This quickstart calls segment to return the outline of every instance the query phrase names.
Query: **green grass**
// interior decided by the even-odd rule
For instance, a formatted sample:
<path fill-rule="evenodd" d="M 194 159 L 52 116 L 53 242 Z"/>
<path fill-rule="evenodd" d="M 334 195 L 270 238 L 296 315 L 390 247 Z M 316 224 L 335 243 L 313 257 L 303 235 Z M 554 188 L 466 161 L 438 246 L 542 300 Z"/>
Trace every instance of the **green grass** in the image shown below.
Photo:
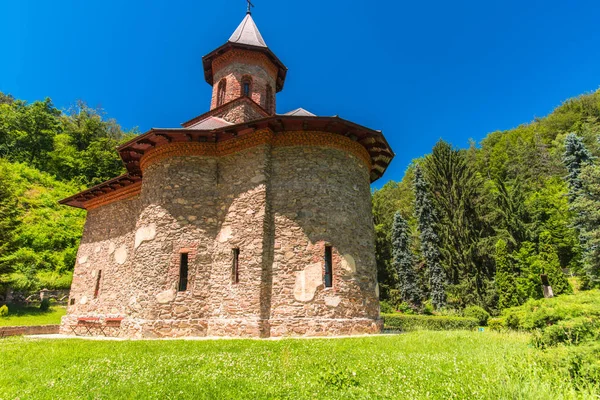
<path fill-rule="evenodd" d="M 191 341 L 123 341 L 43 340 L 11 338 L 0 341 L 0 399 L 105 399 L 112 398 L 135 399 L 371 399 L 395 398 L 416 399 L 560 399 L 593 398 L 596 387 L 580 387 L 561 369 L 544 367 L 540 351 L 528 345 L 529 335 L 516 333 L 442 332 L 420 331 L 400 335 L 343 339 L 328 339 L 263 341 L 251 340 Z"/>
<path fill-rule="evenodd" d="M 5 326 L 26 326 L 41 325 L 60 324 L 61 319 L 66 313 L 66 308 L 58 306 L 54 306 L 45 312 L 40 310 L 39 306 L 35 307 L 26 307 L 9 304 L 9 313 L 8 317 L 0 317 L 0 327 Z"/>

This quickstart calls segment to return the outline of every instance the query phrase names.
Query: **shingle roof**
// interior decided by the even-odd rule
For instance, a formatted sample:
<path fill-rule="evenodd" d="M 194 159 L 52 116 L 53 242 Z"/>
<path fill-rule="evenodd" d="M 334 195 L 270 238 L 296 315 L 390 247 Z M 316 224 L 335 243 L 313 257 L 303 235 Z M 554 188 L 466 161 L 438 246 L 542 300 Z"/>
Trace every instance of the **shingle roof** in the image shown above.
<path fill-rule="evenodd" d="M 221 128 L 229 125 L 233 125 L 233 124 L 223 119 L 211 116 L 198 122 L 192 125 L 186 127 L 186 129 L 209 130 Z"/>
<path fill-rule="evenodd" d="M 297 116 L 316 116 L 316 115 L 302 108 L 298 108 L 296 109 L 291 111 L 284 114 L 282 115 Z"/>
<path fill-rule="evenodd" d="M 267 47 L 267 46 L 254 21 L 250 14 L 247 14 L 241 23 L 229 39 L 229 42 L 243 44 L 260 47 Z"/>

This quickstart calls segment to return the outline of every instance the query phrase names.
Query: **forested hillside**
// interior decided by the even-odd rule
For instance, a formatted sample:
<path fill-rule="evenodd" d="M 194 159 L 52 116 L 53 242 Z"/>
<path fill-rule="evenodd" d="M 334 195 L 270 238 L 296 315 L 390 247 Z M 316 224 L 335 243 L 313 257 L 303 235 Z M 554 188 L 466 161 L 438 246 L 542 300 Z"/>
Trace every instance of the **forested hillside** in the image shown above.
<path fill-rule="evenodd" d="M 508 131 L 491 133 L 479 144 L 472 143 L 468 149 L 458 149 L 443 141 L 438 142 L 430 154 L 414 161 L 400 182 L 390 182 L 373 194 L 373 207 L 376 227 L 378 272 L 382 299 L 396 307 L 459 309 L 475 304 L 494 312 L 543 295 L 539 275 L 546 274 L 556 295 L 574 290 L 566 278 L 576 275 L 583 289 L 598 285 L 600 250 L 600 170 L 595 159 L 600 153 L 600 91 L 568 100 L 548 116 Z M 120 174 L 124 168 L 114 148 L 138 132 L 124 132 L 115 121 L 81 103 L 66 111 L 58 110 L 49 99 L 28 103 L 0 93 L 0 286 L 27 289 L 68 287 L 84 220 L 84 211 L 58 205 L 58 200 L 85 188 Z"/>
<path fill-rule="evenodd" d="M 114 148 L 121 142 L 131 137 L 135 132 L 123 132 L 115 120 L 107 120 L 100 111 L 92 109 L 81 103 L 66 112 L 57 109 L 49 99 L 28 104 L 0 92 L 0 290 L 8 285 L 17 290 L 30 290 L 43 288 L 66 288 L 70 286 L 77 248 L 83 227 L 85 211 L 58 205 L 58 200 L 69 196 L 85 188 L 120 174 L 124 168 Z"/>
<path fill-rule="evenodd" d="M 583 289 L 599 284 L 600 203 L 600 166 L 594 165 L 600 153 L 600 91 L 566 101 L 548 116 L 508 131 L 490 133 L 479 145 L 472 143 L 468 149 L 458 149 L 441 140 L 432 148 L 432 153 L 413 162 L 401 182 L 389 182 L 373 196 L 377 244 L 377 259 L 382 298 L 396 307 L 401 303 L 418 309 L 420 302 L 431 303 L 434 308 L 460 310 L 468 305 L 479 305 L 494 313 L 502 308 L 518 305 L 530 298 L 542 298 L 541 274 L 547 275 L 555 295 L 573 292 L 567 277 L 576 276 Z M 410 267 L 394 259 L 393 253 L 412 255 Z M 394 240 L 394 235 L 403 232 L 408 226 L 409 240 L 402 241 Z M 421 295 L 418 302 L 412 301 L 415 283 Z M 406 268 L 414 269 L 414 283 L 407 279 Z"/>

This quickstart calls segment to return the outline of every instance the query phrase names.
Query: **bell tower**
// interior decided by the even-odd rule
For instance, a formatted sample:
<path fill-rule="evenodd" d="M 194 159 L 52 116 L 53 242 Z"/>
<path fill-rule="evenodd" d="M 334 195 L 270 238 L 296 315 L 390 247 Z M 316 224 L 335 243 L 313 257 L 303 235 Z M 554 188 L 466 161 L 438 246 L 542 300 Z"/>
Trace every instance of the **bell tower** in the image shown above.
<path fill-rule="evenodd" d="M 248 107 L 248 100 L 260 107 L 260 111 L 268 116 L 275 115 L 276 109 L 276 94 L 283 89 L 287 69 L 283 64 L 267 46 L 252 17 L 249 4 L 248 13 L 225 44 L 203 57 L 203 63 L 205 79 L 213 87 L 210 110 L 226 106 L 237 107 Z M 239 113 L 234 112 L 235 118 L 222 117 L 233 123 L 245 122 L 245 118 Z"/>

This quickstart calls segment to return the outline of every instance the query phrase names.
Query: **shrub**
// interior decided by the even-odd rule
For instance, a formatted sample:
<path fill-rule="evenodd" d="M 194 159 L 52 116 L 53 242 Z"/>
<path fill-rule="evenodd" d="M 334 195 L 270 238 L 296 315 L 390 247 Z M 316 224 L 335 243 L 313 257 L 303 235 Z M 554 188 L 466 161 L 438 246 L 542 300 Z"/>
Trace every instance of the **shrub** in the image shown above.
<path fill-rule="evenodd" d="M 491 330 L 500 331 L 505 329 L 505 323 L 504 319 L 500 318 L 490 318 L 488 321 L 488 326 Z"/>
<path fill-rule="evenodd" d="M 516 330 L 519 329 L 520 324 L 520 320 L 518 316 L 515 314 L 510 314 L 506 319 L 506 326 L 510 329 Z"/>
<path fill-rule="evenodd" d="M 592 319 L 583 317 L 565 321 L 561 321 L 554 325 L 545 328 L 540 335 L 534 336 L 534 343 L 539 347 L 546 348 L 560 344 L 577 345 L 585 341 L 595 341 L 600 335 L 600 324 Z"/>
<path fill-rule="evenodd" d="M 426 302 L 425 303 L 423 309 L 423 313 L 426 315 L 433 315 L 434 309 L 432 302 L 429 300 Z"/>
<path fill-rule="evenodd" d="M 395 311 L 393 306 L 389 303 L 386 301 L 380 301 L 380 312 L 383 313 L 392 313 Z"/>
<path fill-rule="evenodd" d="M 473 318 L 438 316 L 409 315 L 397 314 L 383 315 L 385 329 L 399 330 L 404 331 L 427 330 L 474 330 L 478 325 L 478 321 Z"/>
<path fill-rule="evenodd" d="M 40 306 L 40 310 L 43 311 L 48 311 L 50 307 L 50 302 L 48 298 L 45 298 L 41 301 Z"/>
<path fill-rule="evenodd" d="M 0 317 L 7 317 L 9 313 L 9 309 L 8 309 L 7 305 L 4 305 L 0 307 Z"/>
<path fill-rule="evenodd" d="M 464 311 L 464 316 L 469 318 L 473 318 L 477 320 L 480 326 L 486 326 L 490 317 L 490 315 L 487 311 L 482 308 L 478 306 L 467 306 Z"/>

